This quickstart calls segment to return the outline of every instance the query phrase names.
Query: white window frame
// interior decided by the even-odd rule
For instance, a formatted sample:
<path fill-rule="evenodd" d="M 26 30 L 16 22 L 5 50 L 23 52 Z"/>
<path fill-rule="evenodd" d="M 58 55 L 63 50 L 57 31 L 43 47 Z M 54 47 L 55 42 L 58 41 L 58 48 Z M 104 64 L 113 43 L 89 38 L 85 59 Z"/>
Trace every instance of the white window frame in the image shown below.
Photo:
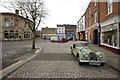
<path fill-rule="evenodd" d="M 97 21 L 97 11 L 95 11 L 94 14 L 94 23 L 98 22 Z"/>
<path fill-rule="evenodd" d="M 107 7 L 108 11 L 108 15 L 112 13 L 113 11 L 113 0 L 108 0 Z"/>
<path fill-rule="evenodd" d="M 94 5 L 95 7 L 97 3 L 96 2 L 98 1 L 94 0 Z"/>

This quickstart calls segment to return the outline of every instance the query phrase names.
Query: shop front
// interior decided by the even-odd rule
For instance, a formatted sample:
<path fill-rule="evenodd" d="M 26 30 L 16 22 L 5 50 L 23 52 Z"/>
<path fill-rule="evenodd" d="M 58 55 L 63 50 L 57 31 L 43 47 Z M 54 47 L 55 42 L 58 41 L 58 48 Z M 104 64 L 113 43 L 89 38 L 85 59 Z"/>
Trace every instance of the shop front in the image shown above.
<path fill-rule="evenodd" d="M 118 50 L 119 52 L 120 46 L 119 48 L 120 44 L 120 40 L 119 42 L 120 38 L 120 32 L 119 27 L 120 29 L 120 23 L 113 23 L 115 24 L 110 24 L 106 26 L 102 26 L 101 31 L 101 46 L 115 53 L 119 53 Z"/>

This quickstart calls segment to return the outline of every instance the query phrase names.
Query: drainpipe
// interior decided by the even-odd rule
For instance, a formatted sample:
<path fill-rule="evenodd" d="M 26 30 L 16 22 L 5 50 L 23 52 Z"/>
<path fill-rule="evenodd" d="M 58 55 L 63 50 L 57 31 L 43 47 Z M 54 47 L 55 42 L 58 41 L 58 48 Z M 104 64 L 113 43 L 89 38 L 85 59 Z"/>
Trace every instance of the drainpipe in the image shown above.
<path fill-rule="evenodd" d="M 100 18 L 100 0 L 98 0 L 98 45 L 100 48 L 100 44 L 101 40 L 100 42 L 101 31 Z"/>

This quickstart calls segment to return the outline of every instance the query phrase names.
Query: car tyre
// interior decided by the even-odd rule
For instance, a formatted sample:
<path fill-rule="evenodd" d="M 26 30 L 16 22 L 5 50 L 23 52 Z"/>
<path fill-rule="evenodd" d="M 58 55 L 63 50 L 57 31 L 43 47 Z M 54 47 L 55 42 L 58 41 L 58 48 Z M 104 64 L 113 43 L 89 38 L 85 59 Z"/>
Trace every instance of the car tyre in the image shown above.
<path fill-rule="evenodd" d="M 79 65 L 81 66 L 82 64 L 83 63 L 79 61 Z"/>
<path fill-rule="evenodd" d="M 72 55 L 73 53 L 73 51 L 71 50 Z"/>
<path fill-rule="evenodd" d="M 77 53 L 77 58 L 79 58 L 79 53 Z"/>
<path fill-rule="evenodd" d="M 105 64 L 106 63 L 101 63 L 100 66 L 104 66 Z"/>

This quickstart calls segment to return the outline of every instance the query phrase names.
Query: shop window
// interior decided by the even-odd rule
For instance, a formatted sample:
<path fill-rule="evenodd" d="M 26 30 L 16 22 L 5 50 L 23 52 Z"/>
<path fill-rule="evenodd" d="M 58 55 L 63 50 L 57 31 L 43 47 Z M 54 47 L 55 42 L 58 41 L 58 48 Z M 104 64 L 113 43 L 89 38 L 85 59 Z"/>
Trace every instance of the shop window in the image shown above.
<path fill-rule="evenodd" d="M 117 30 L 113 30 L 111 31 L 103 32 L 103 43 L 116 47 L 117 47 Z"/>
<path fill-rule="evenodd" d="M 8 31 L 4 31 L 4 38 L 9 38 L 9 36 Z"/>

